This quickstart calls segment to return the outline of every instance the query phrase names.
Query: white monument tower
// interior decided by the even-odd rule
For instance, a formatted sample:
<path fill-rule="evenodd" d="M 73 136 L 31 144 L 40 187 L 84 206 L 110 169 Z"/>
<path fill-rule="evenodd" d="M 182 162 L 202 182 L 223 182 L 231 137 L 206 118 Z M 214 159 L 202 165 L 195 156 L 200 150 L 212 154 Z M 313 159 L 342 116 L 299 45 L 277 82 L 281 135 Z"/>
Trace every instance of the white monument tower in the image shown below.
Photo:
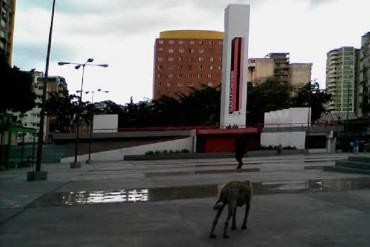
<path fill-rule="evenodd" d="M 250 5 L 232 4 L 225 9 L 224 24 L 223 58 L 222 71 L 221 105 L 220 120 L 220 127 L 225 128 L 228 126 L 232 126 L 245 127 L 246 123 L 247 90 L 248 54 L 249 23 Z"/>

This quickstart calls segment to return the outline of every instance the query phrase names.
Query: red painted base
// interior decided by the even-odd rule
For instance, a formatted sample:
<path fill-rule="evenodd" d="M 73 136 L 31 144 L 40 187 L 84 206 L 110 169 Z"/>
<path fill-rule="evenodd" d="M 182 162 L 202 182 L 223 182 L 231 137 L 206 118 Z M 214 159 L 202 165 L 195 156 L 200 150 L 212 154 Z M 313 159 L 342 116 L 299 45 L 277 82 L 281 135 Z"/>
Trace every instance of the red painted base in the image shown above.
<path fill-rule="evenodd" d="M 247 150 L 253 150 L 257 149 L 260 145 L 260 137 L 261 129 L 257 128 L 240 128 L 236 129 L 197 129 L 196 133 L 197 137 L 197 152 L 235 152 L 235 137 L 244 133 L 247 137 Z"/>

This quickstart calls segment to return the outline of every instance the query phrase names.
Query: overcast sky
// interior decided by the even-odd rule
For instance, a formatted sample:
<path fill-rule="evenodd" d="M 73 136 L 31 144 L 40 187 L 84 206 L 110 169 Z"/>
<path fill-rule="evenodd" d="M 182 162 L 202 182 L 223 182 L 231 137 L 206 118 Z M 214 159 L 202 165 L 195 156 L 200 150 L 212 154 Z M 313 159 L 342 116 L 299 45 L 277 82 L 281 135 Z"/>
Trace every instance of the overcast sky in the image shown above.
<path fill-rule="evenodd" d="M 154 42 L 161 31 L 179 29 L 199 29 L 223 31 L 224 8 L 231 3 L 243 3 L 251 5 L 249 48 L 249 57 L 262 57 L 271 52 L 290 52 L 291 62 L 304 62 L 313 63 L 312 79 L 318 79 L 321 86 L 325 88 L 325 72 L 326 54 L 329 50 L 343 46 L 360 47 L 361 36 L 370 30 L 370 0 L 181 0 L 57 0 L 49 75 L 59 75 L 66 78 L 71 94 L 79 89 L 81 81 L 81 70 L 76 70 L 71 66 L 57 66 L 58 61 L 84 62 L 90 57 L 94 58 L 96 63 L 108 63 L 110 67 L 106 68 L 96 67 L 87 67 L 85 73 L 84 90 L 95 90 L 99 88 L 111 91 L 107 94 L 95 94 L 94 101 L 110 99 L 121 104 L 127 103 L 132 95 L 135 102 L 152 97 L 152 87 Z M 13 60 L 13 64 L 24 70 L 36 69 L 44 73 L 52 0 L 17 0 Z M 92 100 L 89 96 L 86 100 Z"/>

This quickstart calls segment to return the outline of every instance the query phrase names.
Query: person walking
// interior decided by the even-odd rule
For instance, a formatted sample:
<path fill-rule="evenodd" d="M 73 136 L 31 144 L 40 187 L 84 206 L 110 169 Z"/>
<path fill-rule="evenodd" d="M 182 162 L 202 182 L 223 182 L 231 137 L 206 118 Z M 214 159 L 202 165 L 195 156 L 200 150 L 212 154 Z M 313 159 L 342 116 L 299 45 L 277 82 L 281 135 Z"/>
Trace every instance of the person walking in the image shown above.
<path fill-rule="evenodd" d="M 359 140 L 357 139 L 356 138 L 353 142 L 353 153 L 358 153 L 359 151 Z"/>
<path fill-rule="evenodd" d="M 244 134 L 240 135 L 237 135 L 235 139 L 235 156 L 236 160 L 238 163 L 238 165 L 236 169 L 239 170 L 242 168 L 243 164 L 243 157 L 246 153 L 246 149 L 247 141 L 246 135 L 242 135 Z"/>

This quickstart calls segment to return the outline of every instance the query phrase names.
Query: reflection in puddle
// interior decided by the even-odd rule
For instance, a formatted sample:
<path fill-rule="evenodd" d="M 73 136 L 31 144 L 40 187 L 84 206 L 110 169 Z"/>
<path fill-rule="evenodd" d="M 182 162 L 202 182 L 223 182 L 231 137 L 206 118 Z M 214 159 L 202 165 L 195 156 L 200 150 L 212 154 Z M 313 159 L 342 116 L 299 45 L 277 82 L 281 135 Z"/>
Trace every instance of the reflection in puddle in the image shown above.
<path fill-rule="evenodd" d="M 221 184 L 211 184 L 207 185 L 201 185 L 174 187 L 154 188 L 125 189 L 117 191 L 91 191 L 69 192 L 50 193 L 43 196 L 32 204 L 33 207 L 46 207 L 51 206 L 101 204 L 108 203 L 132 203 L 137 202 L 160 201 L 216 197 L 223 185 Z M 290 193 L 329 192 L 335 192 L 362 189 L 370 189 L 370 178 L 352 178 L 348 179 L 335 179 L 313 180 L 305 180 L 278 182 L 253 182 L 255 195 Z"/>
<path fill-rule="evenodd" d="M 94 191 L 90 192 L 86 191 L 63 193 L 61 200 L 64 205 L 84 204 L 111 203 L 118 202 L 131 202 L 144 201 L 148 201 L 148 189 L 134 189 L 130 190 L 124 190 L 108 192 L 100 191 Z"/>

